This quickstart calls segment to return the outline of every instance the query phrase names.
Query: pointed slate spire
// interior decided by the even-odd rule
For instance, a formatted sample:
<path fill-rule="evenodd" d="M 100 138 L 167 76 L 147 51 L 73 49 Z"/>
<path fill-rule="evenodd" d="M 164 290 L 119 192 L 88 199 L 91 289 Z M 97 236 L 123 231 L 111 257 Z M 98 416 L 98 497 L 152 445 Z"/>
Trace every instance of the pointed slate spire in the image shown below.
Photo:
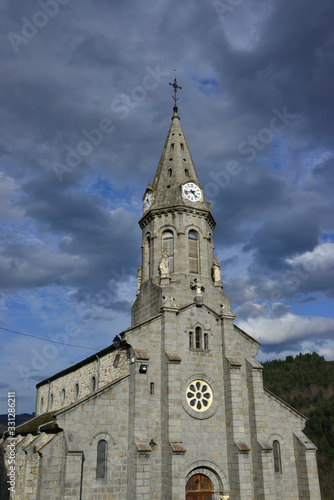
<path fill-rule="evenodd" d="M 210 210 L 210 204 L 205 201 L 204 196 L 201 202 L 194 203 L 185 199 L 182 195 L 182 185 L 188 182 L 194 182 L 203 190 L 200 182 L 181 126 L 177 107 L 175 105 L 171 124 L 161 156 L 152 186 L 154 191 L 154 200 L 152 204 L 152 209 L 178 205 L 189 206 Z"/>

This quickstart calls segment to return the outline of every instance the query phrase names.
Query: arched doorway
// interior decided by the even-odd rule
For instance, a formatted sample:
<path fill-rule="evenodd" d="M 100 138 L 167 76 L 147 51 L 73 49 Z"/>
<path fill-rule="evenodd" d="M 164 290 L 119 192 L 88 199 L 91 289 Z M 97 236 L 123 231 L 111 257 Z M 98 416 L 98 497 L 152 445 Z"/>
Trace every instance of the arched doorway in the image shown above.
<path fill-rule="evenodd" d="M 202 474 L 196 474 L 189 479 L 186 486 L 186 500 L 212 500 L 212 485 L 210 479 L 206 475 Z"/>

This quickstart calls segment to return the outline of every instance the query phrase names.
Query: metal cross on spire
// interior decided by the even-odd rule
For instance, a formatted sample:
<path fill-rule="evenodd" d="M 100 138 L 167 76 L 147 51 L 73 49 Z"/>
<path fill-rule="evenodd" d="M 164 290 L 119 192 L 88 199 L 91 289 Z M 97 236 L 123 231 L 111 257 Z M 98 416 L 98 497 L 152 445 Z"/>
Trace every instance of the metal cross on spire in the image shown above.
<path fill-rule="evenodd" d="M 171 97 L 174 99 L 175 106 L 174 104 L 174 110 L 177 111 L 177 108 L 176 103 L 178 99 L 176 96 L 178 90 L 183 88 L 177 84 L 176 75 L 175 73 L 174 83 L 169 83 L 169 85 L 173 86 L 174 90 L 174 96 Z"/>

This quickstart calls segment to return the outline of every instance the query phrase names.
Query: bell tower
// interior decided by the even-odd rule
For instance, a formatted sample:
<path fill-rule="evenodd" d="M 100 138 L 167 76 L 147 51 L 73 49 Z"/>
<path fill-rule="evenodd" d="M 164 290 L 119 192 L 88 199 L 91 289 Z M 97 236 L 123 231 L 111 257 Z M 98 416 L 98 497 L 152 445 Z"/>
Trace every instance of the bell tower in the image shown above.
<path fill-rule="evenodd" d="M 171 296 L 177 303 L 179 307 L 193 302 L 196 289 L 190 287 L 193 282 L 210 289 L 216 298 L 215 302 L 218 309 L 223 295 L 220 274 L 220 266 L 214 256 L 214 247 L 212 233 L 215 227 L 215 221 L 211 213 L 211 205 L 206 199 L 181 126 L 176 103 L 176 91 L 180 88 L 174 78 L 173 86 L 175 92 L 172 122 L 163 149 L 153 183 L 149 182 L 143 197 L 143 215 L 139 222 L 142 232 L 142 262 L 138 270 L 138 283 L 137 298 L 132 309 L 132 325 L 140 323 L 160 312 L 164 298 Z M 208 298 L 215 299 L 211 294 L 205 293 Z"/>

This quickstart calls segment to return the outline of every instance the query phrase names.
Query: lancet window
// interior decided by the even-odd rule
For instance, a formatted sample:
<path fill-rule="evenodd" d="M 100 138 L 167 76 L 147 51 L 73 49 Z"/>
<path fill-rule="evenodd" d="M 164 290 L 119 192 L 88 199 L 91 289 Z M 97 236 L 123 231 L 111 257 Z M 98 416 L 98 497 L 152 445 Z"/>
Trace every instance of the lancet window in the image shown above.
<path fill-rule="evenodd" d="M 104 478 L 106 477 L 107 465 L 107 443 L 105 440 L 101 440 L 98 442 L 97 451 L 97 461 L 96 474 L 96 478 Z"/>
<path fill-rule="evenodd" d="M 282 473 L 281 461 L 280 444 L 278 440 L 275 440 L 273 443 L 273 447 L 274 463 L 274 467 L 275 473 L 280 474 Z"/>
<path fill-rule="evenodd" d="M 188 236 L 189 264 L 189 272 L 191 273 L 198 274 L 199 272 L 199 254 L 198 235 L 196 231 L 192 230 L 188 232 Z"/>
<path fill-rule="evenodd" d="M 173 272 L 174 270 L 174 236 L 172 231 L 171 230 L 167 230 L 163 232 L 162 237 L 162 247 L 166 248 L 169 259 L 169 272 Z"/>

